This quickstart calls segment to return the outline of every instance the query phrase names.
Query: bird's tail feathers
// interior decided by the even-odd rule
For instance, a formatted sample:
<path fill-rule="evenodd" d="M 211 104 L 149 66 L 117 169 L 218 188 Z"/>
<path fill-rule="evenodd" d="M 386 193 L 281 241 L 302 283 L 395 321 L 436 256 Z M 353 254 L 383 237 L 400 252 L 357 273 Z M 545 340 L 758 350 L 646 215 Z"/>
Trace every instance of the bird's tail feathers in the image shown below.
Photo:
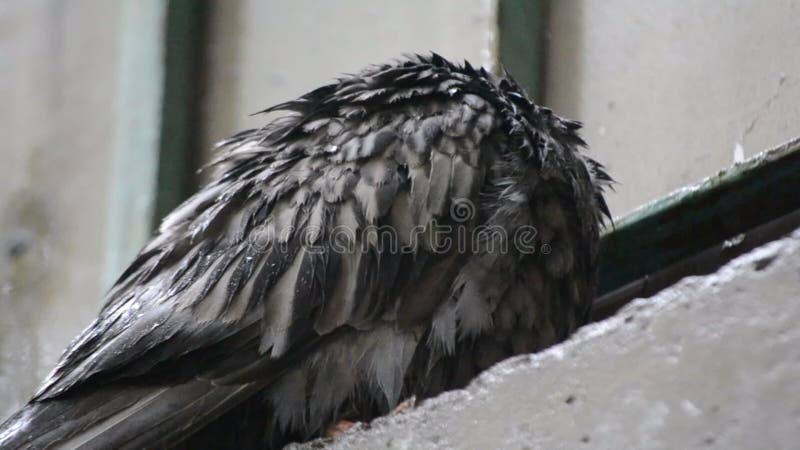
<path fill-rule="evenodd" d="M 162 447 L 176 444 L 223 414 L 265 386 L 260 383 L 252 383 L 222 386 L 216 385 L 210 381 L 197 379 L 173 386 L 108 386 L 88 391 L 76 392 L 59 398 L 31 402 L 0 425 L 0 449 L 45 449 L 49 448 L 88 449 Z"/>

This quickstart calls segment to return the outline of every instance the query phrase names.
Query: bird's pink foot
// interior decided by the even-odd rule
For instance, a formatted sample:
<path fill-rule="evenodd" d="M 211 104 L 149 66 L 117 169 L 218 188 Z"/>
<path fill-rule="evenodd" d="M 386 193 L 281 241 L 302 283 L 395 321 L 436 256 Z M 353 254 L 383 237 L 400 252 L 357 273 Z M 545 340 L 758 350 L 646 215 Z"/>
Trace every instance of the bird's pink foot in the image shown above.
<path fill-rule="evenodd" d="M 343 419 L 327 427 L 325 433 L 325 437 L 332 439 L 335 439 L 349 430 L 358 423 L 352 421 Z"/>
<path fill-rule="evenodd" d="M 413 409 L 416 405 L 416 396 L 411 396 L 398 404 L 389 414 L 392 415 L 398 414 Z"/>

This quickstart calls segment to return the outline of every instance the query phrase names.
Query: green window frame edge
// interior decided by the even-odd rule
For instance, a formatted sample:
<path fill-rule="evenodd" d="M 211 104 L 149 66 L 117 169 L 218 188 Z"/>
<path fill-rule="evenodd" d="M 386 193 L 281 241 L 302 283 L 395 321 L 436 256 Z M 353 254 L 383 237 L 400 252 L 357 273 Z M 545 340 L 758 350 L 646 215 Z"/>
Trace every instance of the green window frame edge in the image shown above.
<path fill-rule="evenodd" d="M 609 316 L 633 299 L 652 295 L 687 276 L 711 273 L 728 261 L 756 247 L 777 239 L 800 227 L 800 136 L 724 170 L 696 184 L 681 189 L 641 207 L 619 220 L 614 228 L 607 231 L 601 239 L 599 295 L 595 302 L 594 318 L 598 320 Z"/>
<path fill-rule="evenodd" d="M 198 137 L 192 130 L 197 121 L 199 96 L 195 95 L 202 82 L 201 62 L 205 24 L 209 3 L 191 0 L 127 0 L 122 2 L 121 17 L 120 70 L 116 97 L 114 145 L 111 164 L 112 182 L 109 194 L 106 246 L 103 280 L 106 287 L 110 286 L 148 239 L 159 220 L 188 196 L 195 187 L 194 170 L 197 166 L 200 151 L 191 151 Z"/>
<path fill-rule="evenodd" d="M 536 101 L 541 102 L 544 94 L 544 87 L 545 37 L 550 8 L 548 0 L 498 0 L 497 7 L 497 44 L 496 53 L 500 66 L 507 68 L 519 84 L 524 87 L 530 96 Z"/>

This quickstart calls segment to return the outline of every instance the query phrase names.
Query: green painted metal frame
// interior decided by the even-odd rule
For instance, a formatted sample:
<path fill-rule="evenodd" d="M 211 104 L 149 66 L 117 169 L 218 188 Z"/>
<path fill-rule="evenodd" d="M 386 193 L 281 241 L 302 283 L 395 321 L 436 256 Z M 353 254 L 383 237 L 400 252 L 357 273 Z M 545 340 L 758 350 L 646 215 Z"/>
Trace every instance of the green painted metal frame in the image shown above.
<path fill-rule="evenodd" d="M 165 46 L 164 74 L 164 93 L 162 99 L 162 116 L 156 200 L 153 216 L 154 221 L 160 220 L 197 188 L 196 171 L 202 163 L 202 153 L 199 132 L 202 91 L 205 79 L 203 62 L 209 2 L 200 0 L 170 0 L 168 4 Z"/>
<path fill-rule="evenodd" d="M 195 181 L 193 175 L 197 162 L 193 148 L 195 135 L 191 133 L 198 110 L 198 91 L 202 82 L 198 68 L 202 52 L 207 2 L 188 0 L 125 0 L 122 7 L 122 20 L 120 62 L 120 78 L 118 82 L 115 139 L 111 169 L 113 181 L 109 197 L 109 212 L 104 281 L 109 286 L 151 234 L 156 222 L 193 190 Z"/>
<path fill-rule="evenodd" d="M 159 147 L 163 85 L 164 40 L 166 24 L 166 3 L 160 0 L 129 0 L 122 3 L 122 21 L 120 59 L 115 131 L 111 173 L 112 184 L 110 194 L 104 282 L 108 287 L 140 248 L 150 234 L 152 225 L 151 221 L 157 189 L 157 166 L 159 158 Z"/>
<path fill-rule="evenodd" d="M 549 7 L 549 0 L 498 0 L 498 55 L 500 63 L 512 73 L 517 82 L 523 86 L 534 100 L 541 101 L 544 93 L 543 72 L 545 57 L 545 36 Z"/>
<path fill-rule="evenodd" d="M 598 319 L 607 316 L 631 299 L 650 295 L 685 276 L 709 272 L 743 251 L 778 237 L 800 226 L 800 137 L 711 176 L 697 185 L 682 189 L 640 208 L 617 222 L 616 227 L 603 235 L 601 247 L 600 296 L 596 305 Z"/>

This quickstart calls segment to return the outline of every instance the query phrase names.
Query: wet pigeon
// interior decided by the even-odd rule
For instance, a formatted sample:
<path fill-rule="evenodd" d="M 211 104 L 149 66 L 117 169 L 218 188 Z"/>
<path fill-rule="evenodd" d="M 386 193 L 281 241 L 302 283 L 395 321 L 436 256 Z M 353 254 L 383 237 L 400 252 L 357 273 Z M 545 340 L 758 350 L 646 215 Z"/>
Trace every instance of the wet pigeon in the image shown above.
<path fill-rule="evenodd" d="M 262 128 L 244 131 L 220 143 L 211 181 L 164 219 L 158 231 L 112 287 L 96 320 L 70 345 L 33 399 L 0 427 L 0 448 L 270 448 L 317 436 L 337 420 L 368 420 L 391 411 L 399 402 L 415 394 L 419 400 L 464 385 L 484 368 L 512 355 L 536 351 L 562 340 L 586 321 L 595 288 L 599 229 L 608 213 L 602 191 L 611 181 L 601 165 L 581 152 L 580 125 L 533 103 L 509 75 L 499 76 L 431 54 L 374 66 L 264 111 L 274 117 Z"/>

